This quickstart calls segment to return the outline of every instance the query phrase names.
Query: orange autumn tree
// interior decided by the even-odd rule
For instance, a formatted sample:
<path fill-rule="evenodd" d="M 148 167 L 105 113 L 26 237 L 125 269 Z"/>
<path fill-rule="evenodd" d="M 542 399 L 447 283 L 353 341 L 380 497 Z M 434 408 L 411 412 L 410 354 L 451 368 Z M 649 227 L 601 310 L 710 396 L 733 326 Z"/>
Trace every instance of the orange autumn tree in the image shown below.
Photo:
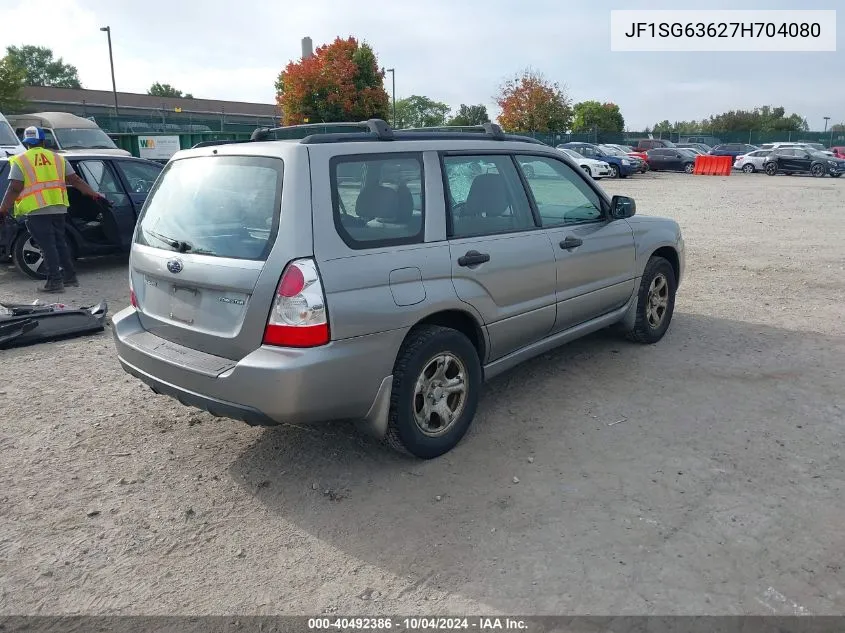
<path fill-rule="evenodd" d="M 276 83 L 277 101 L 283 113 L 283 125 L 330 122 L 358 121 L 374 118 L 388 119 L 389 97 L 383 86 L 384 71 L 380 70 L 374 52 L 368 44 L 358 42 L 353 36 L 346 39 L 338 37 L 330 44 L 318 47 L 311 57 L 295 62 L 290 62 L 281 73 Z"/>
<path fill-rule="evenodd" d="M 529 68 L 504 82 L 496 99 L 502 113 L 498 118 L 499 123 L 505 130 L 525 132 L 562 132 L 570 129 L 573 114 L 570 99 L 558 84 L 549 81 L 539 72 Z"/>

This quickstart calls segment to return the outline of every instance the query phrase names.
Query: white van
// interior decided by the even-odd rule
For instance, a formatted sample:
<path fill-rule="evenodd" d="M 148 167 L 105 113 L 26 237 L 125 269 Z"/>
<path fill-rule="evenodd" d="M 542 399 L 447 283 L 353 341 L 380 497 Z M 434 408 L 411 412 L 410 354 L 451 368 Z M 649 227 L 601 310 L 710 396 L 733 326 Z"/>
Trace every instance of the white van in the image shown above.
<path fill-rule="evenodd" d="M 23 153 L 25 149 L 6 118 L 0 112 L 0 157 Z"/>
<path fill-rule="evenodd" d="M 131 153 L 118 147 L 109 136 L 92 121 L 72 114 L 60 112 L 42 112 L 14 115 L 9 115 L 8 120 L 18 137 L 22 138 L 25 127 L 34 126 L 42 128 L 46 134 L 46 141 L 45 146 L 49 149 L 70 153 L 90 152 L 95 149 L 100 154 L 123 155 L 127 156 Z"/>

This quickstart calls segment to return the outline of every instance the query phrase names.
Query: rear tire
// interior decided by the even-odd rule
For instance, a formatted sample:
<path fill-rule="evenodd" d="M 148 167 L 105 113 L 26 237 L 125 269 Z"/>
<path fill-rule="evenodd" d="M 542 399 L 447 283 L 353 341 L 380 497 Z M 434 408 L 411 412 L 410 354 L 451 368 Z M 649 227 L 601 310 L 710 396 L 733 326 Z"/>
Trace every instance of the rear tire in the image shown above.
<path fill-rule="evenodd" d="M 831 173 L 831 177 L 835 178 L 839 178 L 842 174 L 841 171 L 840 173 L 832 174 Z"/>
<path fill-rule="evenodd" d="M 454 329 L 425 324 L 412 330 L 401 347 L 394 368 L 388 427 L 384 441 L 396 450 L 424 459 L 435 458 L 451 450 L 464 436 L 475 415 L 482 378 L 481 364 L 476 349 L 466 336 Z"/>
<path fill-rule="evenodd" d="M 756 170 L 755 166 L 751 163 L 745 163 L 747 164 L 743 165 L 742 170 L 745 173 L 754 173 Z"/>
<path fill-rule="evenodd" d="M 684 165 L 684 172 L 688 174 L 692 174 L 694 170 L 694 164 L 692 163 L 688 163 Z"/>
<path fill-rule="evenodd" d="M 20 272 L 29 277 L 36 280 L 45 280 L 47 277 L 47 267 L 41 250 L 28 231 L 24 229 L 18 235 L 13 244 L 12 251 L 12 257 L 14 265 Z"/>
<path fill-rule="evenodd" d="M 669 326 L 673 315 L 677 285 L 674 270 L 669 261 L 662 257 L 653 256 L 648 261 L 643 274 L 638 292 L 636 319 L 633 328 L 626 333 L 628 339 L 635 342 L 650 344 L 656 343 L 663 337 Z"/>
<path fill-rule="evenodd" d="M 777 164 L 773 163 L 767 163 L 764 167 L 765 173 L 770 176 L 774 176 L 778 173 L 778 169 Z"/>

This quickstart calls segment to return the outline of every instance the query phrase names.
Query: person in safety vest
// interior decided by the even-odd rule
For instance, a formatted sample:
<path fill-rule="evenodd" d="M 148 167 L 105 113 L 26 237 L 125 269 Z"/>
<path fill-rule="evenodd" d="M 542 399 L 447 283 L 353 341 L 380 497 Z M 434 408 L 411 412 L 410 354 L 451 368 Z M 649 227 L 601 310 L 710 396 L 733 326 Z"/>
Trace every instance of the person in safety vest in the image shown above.
<path fill-rule="evenodd" d="M 28 148 L 26 152 L 10 158 L 9 186 L 0 206 L 0 222 L 14 206 L 14 218 L 24 217 L 27 229 L 42 251 L 48 274 L 46 285 L 38 290 L 45 292 L 64 292 L 64 285 L 79 286 L 65 232 L 66 215 L 69 204 L 66 186 L 71 185 L 85 195 L 97 200 L 105 200 L 104 196 L 95 191 L 80 178 L 63 156 L 44 148 L 46 135 L 43 129 L 32 126 L 25 129 L 22 141 Z"/>

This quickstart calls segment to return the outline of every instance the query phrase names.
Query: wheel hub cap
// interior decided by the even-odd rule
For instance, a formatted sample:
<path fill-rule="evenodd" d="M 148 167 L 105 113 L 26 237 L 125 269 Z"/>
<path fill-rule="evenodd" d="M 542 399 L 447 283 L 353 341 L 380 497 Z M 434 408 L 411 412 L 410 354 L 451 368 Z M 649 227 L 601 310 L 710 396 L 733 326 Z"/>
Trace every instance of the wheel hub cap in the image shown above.
<path fill-rule="evenodd" d="M 414 389 L 413 412 L 415 421 L 418 427 L 424 434 L 434 437 L 442 435 L 447 432 L 463 412 L 467 396 L 467 374 L 465 366 L 458 357 L 447 352 L 436 355 L 427 362 L 418 377 Z"/>
<path fill-rule="evenodd" d="M 651 282 L 647 296 L 646 317 L 650 327 L 657 329 L 662 323 L 668 308 L 669 294 L 668 282 L 664 274 L 658 274 Z"/>

